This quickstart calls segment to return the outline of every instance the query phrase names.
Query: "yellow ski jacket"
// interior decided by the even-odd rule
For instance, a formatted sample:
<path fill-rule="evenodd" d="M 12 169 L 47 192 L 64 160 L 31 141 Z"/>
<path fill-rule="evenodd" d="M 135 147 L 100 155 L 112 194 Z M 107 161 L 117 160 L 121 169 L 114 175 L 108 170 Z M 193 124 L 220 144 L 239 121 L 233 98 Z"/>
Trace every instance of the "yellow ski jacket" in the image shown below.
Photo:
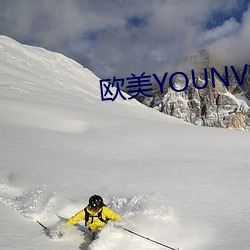
<path fill-rule="evenodd" d="M 105 206 L 103 206 L 99 211 L 95 212 L 91 211 L 88 207 L 85 208 L 89 214 L 89 216 L 88 221 L 85 221 L 86 224 L 92 233 L 95 233 L 107 223 L 103 222 L 109 220 L 121 222 L 121 217 L 112 210 L 109 208 Z M 73 225 L 80 221 L 81 220 L 85 220 L 85 210 L 83 209 L 73 216 L 67 221 L 67 224 L 69 224 Z M 104 221 L 100 220 L 98 217 L 98 213 L 99 215 L 101 210 L 101 218 L 104 220 Z"/>

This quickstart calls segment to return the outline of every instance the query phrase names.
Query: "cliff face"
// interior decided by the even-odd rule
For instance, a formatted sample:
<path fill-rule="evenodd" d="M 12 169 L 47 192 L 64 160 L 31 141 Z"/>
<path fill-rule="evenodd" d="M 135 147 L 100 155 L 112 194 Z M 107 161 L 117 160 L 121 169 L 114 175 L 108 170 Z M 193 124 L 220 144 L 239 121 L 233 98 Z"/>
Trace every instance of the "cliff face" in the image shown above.
<path fill-rule="evenodd" d="M 229 86 L 227 86 L 215 75 L 214 81 L 215 85 L 213 87 L 209 61 L 209 54 L 207 50 L 203 49 L 194 55 L 188 58 L 184 64 L 176 71 L 189 72 L 189 83 L 187 88 L 181 92 L 177 92 L 168 86 L 164 89 L 164 93 L 160 93 L 160 91 L 155 91 L 153 97 L 149 98 L 144 97 L 138 98 L 141 102 L 166 114 L 179 118 L 197 125 L 216 127 L 240 129 L 250 129 L 250 109 L 247 103 L 250 98 L 250 68 L 247 69 L 243 86 L 238 84 L 233 72 L 229 71 Z M 174 88 L 181 89 L 186 85 L 186 79 L 180 76 L 174 79 L 173 84 Z M 194 87 L 190 72 L 191 69 L 195 69 L 195 84 L 200 87 L 207 83 L 206 87 L 202 89 L 198 89 Z M 241 80 L 243 69 L 236 69 L 237 73 Z M 208 69 L 207 79 L 204 72 L 204 68 Z M 219 73 L 223 78 L 223 71 Z"/>

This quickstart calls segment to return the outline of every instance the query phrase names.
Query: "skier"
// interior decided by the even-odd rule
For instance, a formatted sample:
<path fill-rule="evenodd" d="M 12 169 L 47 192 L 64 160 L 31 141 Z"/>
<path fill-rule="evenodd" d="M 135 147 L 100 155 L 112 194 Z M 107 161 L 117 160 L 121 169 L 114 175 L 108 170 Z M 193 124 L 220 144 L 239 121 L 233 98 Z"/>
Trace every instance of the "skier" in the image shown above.
<path fill-rule="evenodd" d="M 101 228 L 105 226 L 106 223 L 110 220 L 119 222 L 121 221 L 121 217 L 112 210 L 110 208 L 106 207 L 101 196 L 97 195 L 94 195 L 89 198 L 89 203 L 86 207 L 70 218 L 67 222 L 67 224 L 71 225 L 75 224 L 81 220 L 85 220 L 85 224 L 89 229 L 92 233 L 92 238 L 94 239 L 97 235 Z"/>

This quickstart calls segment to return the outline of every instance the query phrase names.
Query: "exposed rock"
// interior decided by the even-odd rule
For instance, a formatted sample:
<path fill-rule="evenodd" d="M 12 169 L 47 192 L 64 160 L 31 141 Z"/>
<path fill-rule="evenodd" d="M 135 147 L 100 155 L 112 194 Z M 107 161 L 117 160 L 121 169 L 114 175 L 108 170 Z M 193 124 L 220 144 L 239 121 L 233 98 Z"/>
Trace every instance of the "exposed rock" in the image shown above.
<path fill-rule="evenodd" d="M 197 125 L 216 127 L 240 129 L 250 129 L 250 109 L 246 102 L 237 98 L 232 94 L 241 93 L 246 98 L 250 97 L 250 74 L 248 69 L 246 74 L 244 84 L 240 86 L 232 72 L 229 75 L 229 80 L 230 86 L 226 87 L 222 81 L 215 74 L 215 86 L 213 89 L 209 63 L 209 54 L 207 50 L 203 49 L 194 55 L 188 58 L 184 64 L 179 67 L 184 70 L 177 69 L 179 71 L 184 72 L 188 75 L 189 79 L 188 87 L 184 91 L 178 92 L 170 88 L 168 84 L 166 86 L 163 93 L 154 90 L 153 97 L 148 97 L 140 96 L 138 100 L 146 105 L 169 115 L 179 118 Z M 184 88 L 187 82 L 183 76 L 174 78 L 173 85 L 175 89 L 180 90 Z M 191 76 L 191 69 L 195 69 L 195 84 L 199 87 L 206 85 L 206 80 L 204 72 L 204 68 L 208 69 L 207 86 L 202 89 L 195 88 Z M 237 69 L 237 73 L 241 78 L 243 70 Z"/>

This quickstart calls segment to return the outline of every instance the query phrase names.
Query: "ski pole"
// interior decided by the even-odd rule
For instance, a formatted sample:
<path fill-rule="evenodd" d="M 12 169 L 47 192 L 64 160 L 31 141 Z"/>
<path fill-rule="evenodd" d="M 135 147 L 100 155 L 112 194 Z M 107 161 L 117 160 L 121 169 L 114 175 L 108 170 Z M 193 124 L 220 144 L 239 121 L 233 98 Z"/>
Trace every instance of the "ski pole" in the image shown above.
<path fill-rule="evenodd" d="M 43 230 L 48 230 L 48 228 L 42 224 L 42 223 L 37 220 L 37 223 L 43 227 L 45 229 Z"/>
<path fill-rule="evenodd" d="M 173 250 L 181 250 L 178 248 L 174 248 L 166 245 L 162 243 L 156 241 L 144 236 L 130 230 L 125 228 L 121 228 L 124 230 L 130 233 L 145 239 L 152 242 L 167 248 Z"/>

